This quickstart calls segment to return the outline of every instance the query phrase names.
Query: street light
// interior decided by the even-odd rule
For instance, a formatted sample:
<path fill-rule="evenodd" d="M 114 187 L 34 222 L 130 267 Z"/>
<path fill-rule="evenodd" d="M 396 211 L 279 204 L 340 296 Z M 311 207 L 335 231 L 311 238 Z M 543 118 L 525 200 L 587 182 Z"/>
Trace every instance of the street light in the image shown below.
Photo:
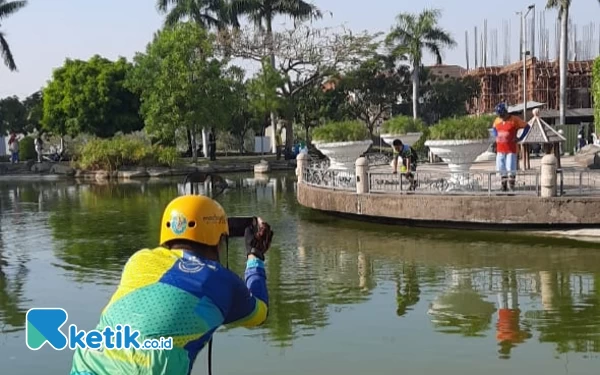
<path fill-rule="evenodd" d="M 525 39 L 525 21 L 527 17 L 531 10 L 535 9 L 535 4 L 533 4 L 528 6 L 527 10 L 524 14 L 522 11 L 516 13 L 521 15 L 521 25 L 520 46 L 523 70 L 523 120 L 527 121 L 526 115 L 527 94 L 527 90 L 526 81 L 527 77 L 526 70 L 526 56 L 530 54 L 530 52 L 526 50 Z M 535 25 L 532 26 L 535 27 Z"/>

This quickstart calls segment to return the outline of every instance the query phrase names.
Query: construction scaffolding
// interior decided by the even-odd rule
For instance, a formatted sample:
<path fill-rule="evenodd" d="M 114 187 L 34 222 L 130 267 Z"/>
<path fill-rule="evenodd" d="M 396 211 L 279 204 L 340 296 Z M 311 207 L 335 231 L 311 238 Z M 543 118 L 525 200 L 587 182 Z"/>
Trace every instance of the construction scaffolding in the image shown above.
<path fill-rule="evenodd" d="M 498 47 L 499 34 L 496 28 L 489 27 L 487 19 L 483 20 L 483 28 L 474 27 L 474 36 L 470 39 L 469 30 L 465 31 L 465 54 L 467 62 L 467 75 L 477 77 L 481 83 L 481 96 L 469 103 L 469 113 L 491 113 L 498 102 L 505 101 L 510 105 L 517 105 L 523 103 L 523 85 L 526 84 L 527 100 L 545 103 L 546 110 L 559 110 L 559 57 L 560 23 L 555 11 L 547 15 L 548 11 L 544 10 L 534 13 L 521 24 L 521 19 L 502 20 L 502 52 Z M 567 109 L 591 108 L 593 104 L 590 89 L 592 81 L 592 70 L 593 60 L 600 55 L 600 29 L 594 22 L 581 26 L 569 19 L 568 47 L 567 56 L 569 60 L 567 78 Z M 523 82 L 523 52 L 527 52 L 526 70 L 527 82 Z M 516 31 L 517 37 L 516 54 L 512 53 L 511 44 Z M 470 55 L 469 46 L 474 46 L 474 53 Z"/>
<path fill-rule="evenodd" d="M 516 105 L 524 102 L 523 93 L 523 74 L 522 61 L 501 67 L 482 67 L 468 71 L 466 75 L 475 77 L 480 80 L 481 88 L 481 96 L 472 100 L 468 105 L 470 113 L 490 113 L 499 102 L 504 101 L 510 105 Z M 526 61 L 527 80 L 526 84 L 527 100 L 545 103 L 547 109 L 559 109 L 559 62 L 539 61 L 535 58 L 531 58 Z M 592 108 L 591 84 L 593 60 L 587 61 L 572 61 L 568 63 L 567 82 L 567 108 Z"/>

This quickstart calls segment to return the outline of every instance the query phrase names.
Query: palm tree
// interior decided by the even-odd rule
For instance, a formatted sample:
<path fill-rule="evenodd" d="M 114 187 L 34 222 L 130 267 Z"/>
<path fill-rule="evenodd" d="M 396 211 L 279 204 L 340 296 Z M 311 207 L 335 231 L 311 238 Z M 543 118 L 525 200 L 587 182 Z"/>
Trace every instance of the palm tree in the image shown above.
<path fill-rule="evenodd" d="M 423 51 L 427 50 L 435 56 L 438 64 L 442 64 L 442 59 L 441 52 L 444 47 L 454 47 L 456 43 L 448 32 L 437 25 L 441 16 L 441 11 L 436 9 L 429 10 L 427 9 L 417 15 L 409 13 L 400 13 L 397 17 L 397 23 L 386 37 L 385 43 L 391 50 L 392 55 L 398 60 L 409 60 L 410 65 L 412 66 L 411 77 L 413 88 L 412 98 L 413 104 L 413 117 L 418 119 L 419 78 L 419 74 L 422 63 Z"/>
<path fill-rule="evenodd" d="M 160 13 L 167 15 L 165 21 L 165 26 L 172 26 L 185 19 L 190 19 L 202 27 L 208 29 L 215 28 L 221 31 L 231 24 L 238 27 L 237 19 L 231 17 L 231 3 L 226 0 L 157 0 L 157 7 Z"/>
<path fill-rule="evenodd" d="M 273 42 L 273 31 L 272 27 L 273 19 L 278 15 L 290 16 L 294 21 L 303 21 L 322 18 L 322 12 L 314 5 L 303 0 L 233 0 L 232 6 L 234 19 L 240 16 L 246 16 L 260 29 L 266 31 L 266 35 L 267 47 L 269 51 L 271 67 L 275 68 L 275 54 Z M 274 113 L 271 113 L 271 124 L 275 135 L 277 125 Z M 288 134 L 291 134 L 291 126 L 286 133 L 286 141 L 290 142 Z"/>
<path fill-rule="evenodd" d="M 566 124 L 566 85 L 567 77 L 568 55 L 568 29 L 569 9 L 571 4 L 571 0 L 548 0 L 546 7 L 548 9 L 558 9 L 558 16 L 561 22 L 560 46 L 559 61 L 559 108 L 560 124 Z"/>
<path fill-rule="evenodd" d="M 0 0 L 0 21 L 10 16 L 15 13 L 20 9 L 26 6 L 27 2 L 26 0 L 16 1 Z M 6 66 L 12 71 L 16 71 L 17 69 L 13 56 L 7 41 L 5 38 L 4 33 L 0 30 L 0 52 L 4 60 Z"/>

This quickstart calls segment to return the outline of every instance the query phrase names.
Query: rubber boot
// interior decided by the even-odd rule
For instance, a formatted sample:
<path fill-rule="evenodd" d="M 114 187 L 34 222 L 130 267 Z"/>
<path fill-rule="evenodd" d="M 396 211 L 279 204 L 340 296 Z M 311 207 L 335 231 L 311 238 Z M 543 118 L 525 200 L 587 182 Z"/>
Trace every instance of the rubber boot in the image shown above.
<path fill-rule="evenodd" d="M 505 192 L 508 190 L 507 187 L 507 179 L 506 177 L 502 177 L 501 188 L 502 191 Z"/>

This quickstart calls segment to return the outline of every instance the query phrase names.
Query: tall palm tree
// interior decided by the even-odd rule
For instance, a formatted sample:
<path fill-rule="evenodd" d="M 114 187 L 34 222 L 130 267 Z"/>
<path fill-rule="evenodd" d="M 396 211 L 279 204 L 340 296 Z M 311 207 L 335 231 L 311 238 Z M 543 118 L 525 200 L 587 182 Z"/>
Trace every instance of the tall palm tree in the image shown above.
<path fill-rule="evenodd" d="M 426 9 L 417 15 L 409 13 L 401 13 L 396 17 L 397 23 L 386 37 L 385 43 L 391 50 L 392 55 L 398 60 L 408 60 L 412 67 L 411 76 L 413 88 L 412 98 L 413 104 L 413 117 L 418 119 L 419 78 L 419 74 L 421 67 L 423 54 L 424 50 L 428 51 L 436 57 L 437 64 L 442 64 L 442 59 L 441 52 L 444 47 L 454 47 L 456 43 L 450 34 L 438 25 L 439 19 L 441 16 L 441 11 L 436 9 Z"/>
<path fill-rule="evenodd" d="M 0 0 L 0 21 L 10 16 L 28 4 L 26 0 L 14 1 Z M 1 54 L 5 64 L 11 71 L 16 71 L 17 67 L 13 56 L 8 43 L 3 32 L 0 30 L 0 54 Z"/>
<path fill-rule="evenodd" d="M 238 26 L 237 19 L 231 17 L 231 3 L 226 0 L 157 0 L 157 7 L 160 13 L 167 15 L 165 21 L 165 26 L 172 26 L 185 19 L 189 19 L 206 29 L 213 29 L 224 30 L 228 25 L 232 24 L 237 27 Z"/>
<path fill-rule="evenodd" d="M 560 124 L 566 124 L 566 88 L 567 78 L 568 56 L 568 27 L 569 11 L 571 3 L 571 0 L 548 0 L 546 7 L 548 9 L 557 9 L 559 19 L 561 22 L 560 47 L 559 58 L 559 108 Z"/>
<path fill-rule="evenodd" d="M 271 67 L 275 68 L 275 55 L 273 41 L 273 20 L 278 15 L 289 16 L 295 21 L 303 21 L 322 18 L 322 12 L 315 5 L 303 0 L 232 0 L 233 16 L 236 20 L 238 16 L 247 16 L 260 30 L 265 30 L 267 39 Z M 271 124 L 273 128 L 273 135 L 277 130 L 277 124 L 275 114 L 271 112 Z M 286 143 L 291 142 L 292 129 L 290 125 L 286 134 Z M 273 140 L 272 146 L 276 145 Z"/>

